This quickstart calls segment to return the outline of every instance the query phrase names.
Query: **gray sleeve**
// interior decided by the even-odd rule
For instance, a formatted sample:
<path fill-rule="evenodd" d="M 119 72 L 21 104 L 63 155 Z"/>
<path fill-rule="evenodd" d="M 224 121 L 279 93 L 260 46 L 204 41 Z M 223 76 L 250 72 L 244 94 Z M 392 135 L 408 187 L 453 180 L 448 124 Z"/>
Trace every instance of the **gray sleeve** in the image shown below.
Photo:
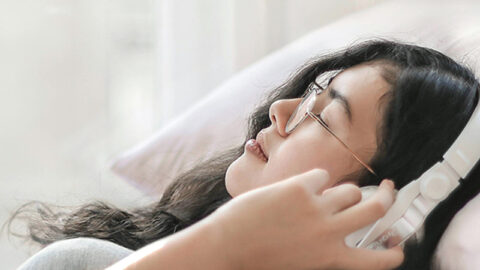
<path fill-rule="evenodd" d="M 49 245 L 32 256 L 21 265 L 17 270 L 48 270 L 92 270 L 103 269 L 109 266 L 134 252 L 134 251 L 108 241 L 92 238 L 73 238 L 59 241 Z"/>

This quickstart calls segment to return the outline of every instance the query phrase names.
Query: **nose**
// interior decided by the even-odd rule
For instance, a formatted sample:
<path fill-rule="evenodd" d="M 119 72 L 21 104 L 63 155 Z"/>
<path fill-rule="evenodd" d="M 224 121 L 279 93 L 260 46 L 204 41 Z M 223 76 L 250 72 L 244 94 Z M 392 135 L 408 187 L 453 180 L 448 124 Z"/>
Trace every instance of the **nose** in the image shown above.
<path fill-rule="evenodd" d="M 269 115 L 272 125 L 276 128 L 278 133 L 283 137 L 284 137 L 289 135 L 285 132 L 285 129 L 287 122 L 301 100 L 300 98 L 296 99 L 288 99 L 278 100 L 271 104 L 269 111 Z"/>

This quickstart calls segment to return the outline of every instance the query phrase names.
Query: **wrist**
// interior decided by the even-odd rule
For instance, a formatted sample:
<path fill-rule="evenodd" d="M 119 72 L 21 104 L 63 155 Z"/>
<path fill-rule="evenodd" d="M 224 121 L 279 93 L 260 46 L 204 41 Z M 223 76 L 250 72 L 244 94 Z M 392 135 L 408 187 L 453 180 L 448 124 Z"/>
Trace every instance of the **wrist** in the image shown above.
<path fill-rule="evenodd" d="M 194 269 L 201 270 L 205 269 L 233 270 L 233 265 L 224 251 L 227 244 L 222 237 L 222 233 L 218 226 L 208 219 L 204 219 L 189 227 L 167 238 L 162 247 L 163 251 L 159 251 L 160 261 L 155 264 L 161 267 L 165 265 L 165 269 L 182 269 L 189 270 Z M 171 258 L 175 258 L 173 261 Z"/>
<path fill-rule="evenodd" d="M 235 239 L 238 235 L 233 227 L 228 226 L 228 222 L 224 222 L 224 216 L 219 217 L 218 213 L 215 213 L 200 221 L 199 225 L 203 227 L 204 232 L 210 240 L 208 246 L 213 255 L 211 256 L 216 259 L 218 268 L 213 268 L 216 269 L 241 270 L 248 269 L 252 269 L 251 266 L 246 264 L 251 257 L 246 255 L 243 245 L 239 245 L 239 239 Z"/>
<path fill-rule="evenodd" d="M 196 231 L 190 240 L 194 243 L 203 243 L 203 245 L 198 245 L 199 256 L 201 261 L 206 265 L 208 269 L 233 270 L 239 269 L 239 265 L 235 258 L 235 254 L 232 250 L 233 245 L 228 238 L 225 238 L 224 228 L 218 223 L 212 220 L 207 217 L 196 224 Z"/>

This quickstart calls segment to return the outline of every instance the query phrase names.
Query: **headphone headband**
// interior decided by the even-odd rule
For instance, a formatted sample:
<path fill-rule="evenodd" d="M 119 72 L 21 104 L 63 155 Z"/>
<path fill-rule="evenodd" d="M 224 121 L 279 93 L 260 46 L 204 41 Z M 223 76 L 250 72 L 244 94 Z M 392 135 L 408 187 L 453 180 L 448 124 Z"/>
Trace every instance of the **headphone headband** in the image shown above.
<path fill-rule="evenodd" d="M 468 174 L 473 168 L 480 158 L 480 102 L 479 102 L 465 127 L 450 148 L 446 152 L 443 157 L 462 179 L 465 179 Z"/>
<path fill-rule="evenodd" d="M 443 160 L 438 162 L 426 171 L 417 179 L 409 183 L 398 192 L 394 203 L 383 218 L 377 221 L 364 236 L 355 246 L 358 247 L 383 248 L 388 239 L 397 235 L 398 243 L 402 243 L 419 230 L 428 214 L 458 186 L 460 179 L 465 179 L 469 172 L 473 169 L 480 158 L 480 101 L 460 134 L 443 156 Z"/>

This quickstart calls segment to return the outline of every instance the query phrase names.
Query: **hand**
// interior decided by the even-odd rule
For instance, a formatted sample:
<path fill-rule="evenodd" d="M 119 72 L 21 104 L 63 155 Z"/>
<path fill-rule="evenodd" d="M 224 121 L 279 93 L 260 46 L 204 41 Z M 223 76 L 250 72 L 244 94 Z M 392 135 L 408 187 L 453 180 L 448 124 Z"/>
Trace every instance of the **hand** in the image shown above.
<path fill-rule="evenodd" d="M 208 217 L 209 223 L 220 234 L 219 256 L 225 256 L 231 269 L 286 269 L 290 270 L 311 269 L 389 269 L 399 266 L 403 260 L 403 252 L 400 247 L 384 250 L 371 250 L 347 247 L 344 240 L 347 235 L 369 224 L 382 217 L 393 203 L 393 181 L 383 181 L 376 193 L 366 201 L 361 202 L 361 190 L 353 184 L 344 184 L 333 187 L 327 172 L 319 169 L 315 169 L 271 185 L 262 187 L 240 195 L 218 209 Z M 328 188 L 328 192 L 322 193 Z"/>

